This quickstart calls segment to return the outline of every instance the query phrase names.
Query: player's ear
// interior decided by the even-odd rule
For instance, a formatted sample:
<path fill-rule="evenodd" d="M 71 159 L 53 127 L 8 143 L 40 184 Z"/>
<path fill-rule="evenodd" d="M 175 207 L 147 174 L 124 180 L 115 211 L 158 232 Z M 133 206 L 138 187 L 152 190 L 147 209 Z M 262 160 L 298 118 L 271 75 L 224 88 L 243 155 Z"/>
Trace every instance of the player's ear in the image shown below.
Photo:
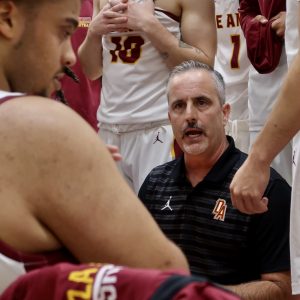
<path fill-rule="evenodd" d="M 21 16 L 20 9 L 16 6 L 14 2 L 5 0 L 2 1 L 0 1 L 0 35 L 4 38 L 10 39 L 14 38 L 14 37 L 18 31 L 18 27 L 22 26 L 23 28 L 24 24 L 21 24 Z"/>

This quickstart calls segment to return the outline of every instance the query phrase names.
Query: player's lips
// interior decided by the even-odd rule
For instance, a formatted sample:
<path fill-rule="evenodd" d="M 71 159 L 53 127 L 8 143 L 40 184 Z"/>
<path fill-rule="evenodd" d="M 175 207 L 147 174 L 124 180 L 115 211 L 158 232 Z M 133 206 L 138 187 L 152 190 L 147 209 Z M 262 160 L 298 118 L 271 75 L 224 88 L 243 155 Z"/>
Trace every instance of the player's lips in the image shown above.
<path fill-rule="evenodd" d="M 60 90 L 62 85 L 61 84 L 61 80 L 64 76 L 66 74 L 62 73 L 57 73 L 59 74 L 55 75 L 53 80 L 54 82 L 55 90 Z"/>
<path fill-rule="evenodd" d="M 65 73 L 63 72 L 59 72 L 61 73 L 57 73 L 54 77 L 55 79 L 60 80 L 65 76 Z"/>

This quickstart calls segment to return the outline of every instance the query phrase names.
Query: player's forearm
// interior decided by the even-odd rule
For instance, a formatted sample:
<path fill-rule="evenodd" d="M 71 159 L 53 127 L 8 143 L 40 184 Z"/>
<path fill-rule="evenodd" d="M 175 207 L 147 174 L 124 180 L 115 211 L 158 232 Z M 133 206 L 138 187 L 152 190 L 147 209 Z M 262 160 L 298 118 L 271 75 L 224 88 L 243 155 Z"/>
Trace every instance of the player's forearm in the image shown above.
<path fill-rule="evenodd" d="M 143 30 L 151 42 L 154 47 L 162 54 L 168 67 L 172 68 L 177 65 L 186 60 L 190 59 L 199 61 L 209 65 L 213 67 L 214 61 L 214 51 L 207 51 L 207 53 L 199 48 L 197 48 L 180 41 L 173 35 L 155 18 L 152 18 L 144 22 L 142 30 Z"/>
<path fill-rule="evenodd" d="M 250 159 L 254 159 L 263 163 L 269 164 L 300 129 L 300 103 L 299 99 L 300 91 L 300 87 L 298 79 L 300 78 L 300 55 L 298 54 L 293 62 L 286 78 L 285 79 L 277 100 L 271 113 L 263 129 L 253 145 L 249 154 Z"/>
<path fill-rule="evenodd" d="M 237 285 L 229 286 L 224 286 L 228 289 L 232 291 L 238 295 L 244 300 L 286 300 L 291 299 L 291 293 L 288 287 L 283 287 L 274 282 L 268 281 L 257 281 Z"/>
<path fill-rule="evenodd" d="M 90 33 L 88 33 L 84 41 L 78 50 L 78 56 L 83 70 L 85 74 L 89 79 L 94 80 L 98 79 L 102 74 L 102 41 L 101 36 L 94 35 Z"/>

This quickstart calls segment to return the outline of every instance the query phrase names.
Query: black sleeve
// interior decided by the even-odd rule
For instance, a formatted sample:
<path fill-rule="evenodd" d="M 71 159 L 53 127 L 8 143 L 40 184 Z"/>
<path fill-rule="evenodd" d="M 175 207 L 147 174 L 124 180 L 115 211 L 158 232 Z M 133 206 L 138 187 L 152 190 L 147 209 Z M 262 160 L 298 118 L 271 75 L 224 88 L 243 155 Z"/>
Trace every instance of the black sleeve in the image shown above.
<path fill-rule="evenodd" d="M 152 171 L 150 172 L 145 179 L 139 190 L 138 196 L 139 198 L 146 207 L 147 205 L 147 193 L 148 195 L 150 190 L 151 191 L 152 189 L 151 184 L 151 180 L 150 180 Z"/>
<path fill-rule="evenodd" d="M 289 227 L 290 211 L 291 189 L 289 185 L 282 179 L 275 179 L 270 183 L 265 195 L 269 198 L 268 211 L 265 213 L 253 216 L 252 237 L 252 245 L 258 265 L 260 274 L 285 271 L 290 271 L 289 239 Z"/>

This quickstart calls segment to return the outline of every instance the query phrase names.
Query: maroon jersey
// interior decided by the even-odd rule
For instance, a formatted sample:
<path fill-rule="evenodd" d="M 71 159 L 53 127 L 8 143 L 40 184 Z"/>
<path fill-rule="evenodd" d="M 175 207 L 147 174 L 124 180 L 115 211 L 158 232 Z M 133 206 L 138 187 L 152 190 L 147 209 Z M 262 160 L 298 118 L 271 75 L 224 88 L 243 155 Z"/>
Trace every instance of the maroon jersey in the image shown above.
<path fill-rule="evenodd" d="M 101 83 L 100 79 L 95 81 L 91 81 L 85 76 L 83 72 L 80 64 L 77 57 L 77 63 L 71 68 L 78 77 L 80 82 L 78 83 L 74 82 L 74 80 L 66 76 L 62 79 L 62 89 L 70 107 L 78 113 L 97 131 L 97 122 L 96 113 L 99 106 L 100 100 L 100 95 Z M 75 53 L 77 54 L 78 48 L 82 43 L 85 38 L 88 28 L 90 22 L 92 17 L 93 5 L 93 0 L 83 0 L 79 19 L 79 26 L 75 33 L 73 34 L 72 39 L 72 45 Z"/>
<path fill-rule="evenodd" d="M 52 265 L 61 262 L 74 262 L 74 263 L 78 262 L 69 251 L 63 248 L 57 250 L 44 252 L 40 253 L 25 253 L 14 249 L 2 241 L 0 239 L 0 254 L 3 256 L 23 265 L 25 271 L 28 271 L 46 266 Z M 2 260 L 0 256 L 0 268 Z M 11 263 L 11 267 L 13 268 L 13 263 Z"/>
<path fill-rule="evenodd" d="M 283 38 L 277 36 L 275 32 L 271 27 L 272 21 L 268 21 L 265 25 L 258 22 L 253 22 L 252 19 L 258 15 L 263 15 L 269 20 L 280 12 L 286 10 L 285 0 L 271 0 L 267 1 L 263 0 L 240 0 L 240 23 L 246 39 L 248 56 L 255 69 L 260 73 L 270 73 L 276 68 L 279 62 L 281 55 L 283 43 Z"/>
<path fill-rule="evenodd" d="M 169 272 L 163 272 L 156 270 L 132 269 L 120 267 L 112 265 L 73 265 L 64 263 L 52 267 L 48 267 L 33 271 L 21 277 L 15 282 L 0 296 L 0 300 L 84 300 L 180 300 L 184 300 L 188 299 L 195 300 L 200 299 L 211 300 L 236 300 L 240 298 L 202 278 L 198 278 L 177 273 Z"/>

